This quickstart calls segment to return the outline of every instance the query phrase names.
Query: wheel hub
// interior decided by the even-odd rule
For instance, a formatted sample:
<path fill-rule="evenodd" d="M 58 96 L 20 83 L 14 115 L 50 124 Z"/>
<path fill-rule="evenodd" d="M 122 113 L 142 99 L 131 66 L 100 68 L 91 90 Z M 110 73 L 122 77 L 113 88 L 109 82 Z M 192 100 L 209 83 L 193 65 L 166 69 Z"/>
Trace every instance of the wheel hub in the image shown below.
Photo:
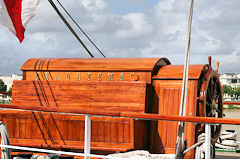
<path fill-rule="evenodd" d="M 211 107 L 211 113 L 214 117 L 216 115 L 217 107 L 216 101 L 214 100 L 212 100 Z"/>

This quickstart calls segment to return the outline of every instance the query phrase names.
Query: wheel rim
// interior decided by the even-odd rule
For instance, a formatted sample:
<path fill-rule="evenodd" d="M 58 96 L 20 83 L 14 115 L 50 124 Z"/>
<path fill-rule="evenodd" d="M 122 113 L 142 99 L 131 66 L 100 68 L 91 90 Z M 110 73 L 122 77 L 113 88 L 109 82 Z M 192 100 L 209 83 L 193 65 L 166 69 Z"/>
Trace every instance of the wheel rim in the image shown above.
<path fill-rule="evenodd" d="M 222 94 L 221 85 L 218 76 L 218 74 L 210 68 L 207 68 L 203 74 L 202 77 L 202 81 L 200 81 L 198 111 L 197 116 L 210 117 L 222 118 L 223 117 L 223 113 Z M 211 140 L 214 145 L 217 141 L 220 135 L 221 129 L 221 125 L 212 125 L 211 128 Z M 199 135 L 204 132 L 205 124 L 200 124 L 202 125 L 197 125 L 197 135 Z"/>

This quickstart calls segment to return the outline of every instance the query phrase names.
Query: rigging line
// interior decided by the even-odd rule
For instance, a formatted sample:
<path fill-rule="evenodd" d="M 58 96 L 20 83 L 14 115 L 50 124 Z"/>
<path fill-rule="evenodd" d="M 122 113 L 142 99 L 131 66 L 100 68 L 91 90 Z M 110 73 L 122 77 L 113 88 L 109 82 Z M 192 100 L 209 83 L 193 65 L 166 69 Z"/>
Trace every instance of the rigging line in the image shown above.
<path fill-rule="evenodd" d="M 189 66 L 190 50 L 191 34 L 192 18 L 193 14 L 194 0 L 190 0 L 190 3 L 188 17 L 188 23 L 187 36 L 185 52 L 185 60 L 184 67 L 183 80 L 182 91 L 180 109 L 180 113 L 179 111 L 180 116 L 185 116 L 186 112 L 187 95 L 188 81 Z M 179 151 L 184 149 L 186 147 L 185 144 L 184 140 L 185 128 L 185 123 L 183 122 L 179 122 L 178 130 L 178 134 L 176 150 L 176 157 L 174 158 L 179 158 Z"/>
<path fill-rule="evenodd" d="M 60 12 L 52 0 L 48 0 L 49 2 L 60 17 L 63 21 L 65 24 L 69 29 L 75 37 L 82 45 L 84 48 L 92 58 L 94 58 L 93 54 L 92 54 L 82 41 L 71 26 Z"/>
<path fill-rule="evenodd" d="M 91 43 L 99 52 L 105 59 L 106 57 L 102 52 L 90 38 L 83 30 L 73 18 L 70 14 L 61 3 L 59 0 L 56 0 L 62 8 L 71 19 L 79 29 L 86 37 Z"/>

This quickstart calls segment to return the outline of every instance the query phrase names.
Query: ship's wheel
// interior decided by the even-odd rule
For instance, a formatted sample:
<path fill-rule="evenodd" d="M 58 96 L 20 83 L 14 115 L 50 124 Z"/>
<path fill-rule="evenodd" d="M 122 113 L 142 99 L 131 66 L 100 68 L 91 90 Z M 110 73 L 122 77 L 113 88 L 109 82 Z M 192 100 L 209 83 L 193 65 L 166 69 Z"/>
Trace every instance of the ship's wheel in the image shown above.
<path fill-rule="evenodd" d="M 213 70 L 212 69 L 209 65 L 206 65 L 203 70 L 201 76 L 199 83 L 200 83 L 199 93 L 198 110 L 197 116 L 210 117 L 222 118 L 223 116 L 223 111 L 222 94 L 221 85 L 219 80 L 218 73 Z M 221 130 L 221 126 L 220 124 L 218 125 L 211 125 L 211 132 L 212 144 L 216 143 L 220 135 Z M 204 132 L 204 124 L 201 124 L 197 126 L 197 136 Z"/>

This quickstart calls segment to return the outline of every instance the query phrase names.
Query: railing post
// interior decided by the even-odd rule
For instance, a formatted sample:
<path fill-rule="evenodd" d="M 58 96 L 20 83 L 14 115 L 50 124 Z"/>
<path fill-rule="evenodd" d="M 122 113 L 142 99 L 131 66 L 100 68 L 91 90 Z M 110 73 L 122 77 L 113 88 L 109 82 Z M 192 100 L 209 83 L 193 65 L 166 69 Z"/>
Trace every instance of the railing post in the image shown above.
<path fill-rule="evenodd" d="M 85 142 L 84 147 L 84 159 L 89 159 L 90 157 L 89 158 L 90 151 L 91 135 L 91 120 L 89 115 L 85 115 L 85 139 L 84 144 Z"/>
<path fill-rule="evenodd" d="M 210 159 L 211 157 L 211 125 L 206 123 L 205 128 L 205 146 L 206 144 L 205 149 L 205 159 Z"/>

